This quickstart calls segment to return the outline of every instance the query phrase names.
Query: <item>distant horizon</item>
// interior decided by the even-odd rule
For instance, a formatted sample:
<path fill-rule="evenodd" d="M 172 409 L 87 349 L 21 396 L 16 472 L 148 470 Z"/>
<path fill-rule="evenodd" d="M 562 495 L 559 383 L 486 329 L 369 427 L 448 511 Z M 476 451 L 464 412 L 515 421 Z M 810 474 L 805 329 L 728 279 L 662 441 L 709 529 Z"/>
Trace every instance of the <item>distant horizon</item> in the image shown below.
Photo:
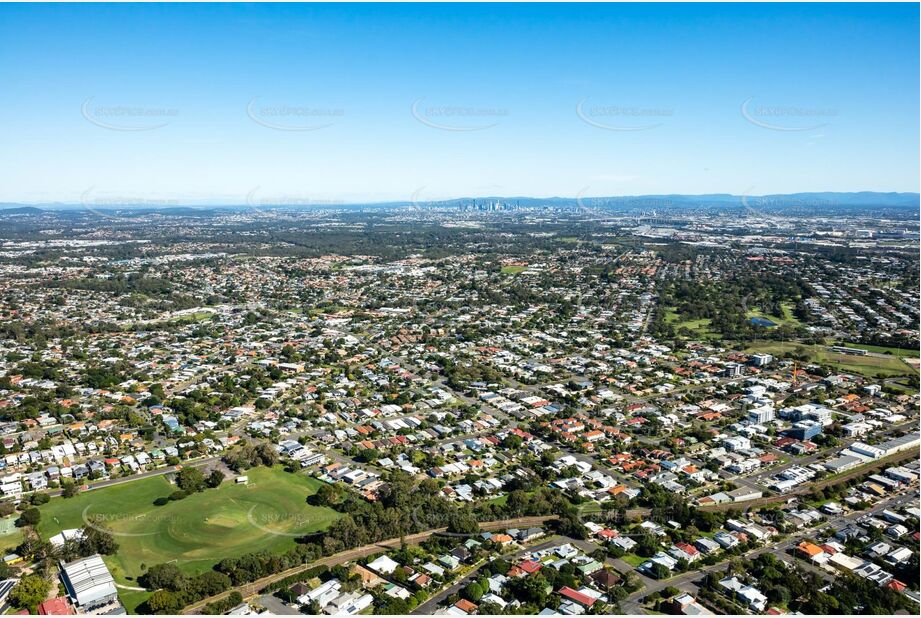
<path fill-rule="evenodd" d="M 788 193 L 768 193 L 764 194 L 746 193 L 738 194 L 722 192 L 714 193 L 674 193 L 583 195 L 563 196 L 515 195 L 507 196 L 493 195 L 463 196 L 433 200 L 400 200 L 364 201 L 323 200 L 295 202 L 280 200 L 276 202 L 259 200 L 258 205 L 263 207 L 290 208 L 314 208 L 344 206 L 381 206 L 407 204 L 436 205 L 467 201 L 509 201 L 524 200 L 531 201 L 634 200 L 648 198 L 680 198 L 688 201 L 712 199 L 737 200 L 741 203 L 746 199 L 822 196 L 841 196 L 854 197 L 866 195 L 870 199 L 881 197 L 900 197 L 917 200 L 918 203 L 880 204 L 880 206 L 921 206 L 921 192 L 879 191 L 803 191 Z M 64 201 L 44 202 L 0 201 L 0 210 L 19 207 L 45 207 L 52 210 L 57 209 L 83 208 L 89 206 L 99 209 L 146 209 L 150 210 L 180 208 L 253 207 L 255 203 L 244 201 L 197 201 L 178 198 L 147 203 L 122 196 L 123 203 L 108 197 L 108 203 L 100 204 L 91 200 L 83 202 Z M 850 202 L 857 205 L 872 205 L 864 202 Z M 679 206 L 683 204 L 661 204 L 661 206 Z"/>

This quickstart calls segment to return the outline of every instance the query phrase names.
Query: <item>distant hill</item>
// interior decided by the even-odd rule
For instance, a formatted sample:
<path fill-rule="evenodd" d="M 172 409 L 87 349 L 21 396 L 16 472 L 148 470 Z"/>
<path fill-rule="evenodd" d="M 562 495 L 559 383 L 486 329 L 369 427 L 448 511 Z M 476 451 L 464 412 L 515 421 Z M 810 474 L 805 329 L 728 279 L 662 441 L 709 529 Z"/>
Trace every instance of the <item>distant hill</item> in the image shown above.
<path fill-rule="evenodd" d="M 112 209 L 106 208 L 100 208 L 99 211 L 104 212 L 107 210 L 117 210 L 120 216 L 141 216 L 155 213 L 164 215 L 175 216 L 206 217 L 215 215 L 216 210 L 212 208 L 208 208 L 188 206 L 167 206 L 163 207 L 145 207 L 133 208 L 129 207 Z"/>
<path fill-rule="evenodd" d="M 775 207 L 791 206 L 838 207 L 921 207 L 921 197 L 918 193 L 848 192 L 801 192 L 803 193 L 758 195 L 710 194 L 689 195 L 685 194 L 658 194 L 619 196 L 606 196 L 556 197 L 538 198 L 525 196 L 509 197 L 491 196 L 458 198 L 438 201 L 419 201 L 414 204 L 421 207 L 431 206 L 442 207 L 499 202 L 506 204 L 517 204 L 523 207 L 542 206 L 558 207 L 603 206 L 614 208 L 625 207 L 656 209 L 681 208 L 758 205 L 767 205 Z M 411 205 L 413 201 L 387 203 L 392 206 Z"/>
<path fill-rule="evenodd" d="M 724 193 L 691 195 L 687 194 L 654 194 L 617 196 L 541 197 L 517 196 L 513 197 L 491 196 L 465 197 L 446 200 L 426 201 L 359 202 L 334 205 L 278 205 L 264 204 L 262 208 L 290 210 L 326 208 L 380 208 L 414 206 L 421 208 L 432 207 L 447 207 L 498 202 L 529 207 L 542 206 L 564 208 L 571 208 L 583 206 L 634 209 L 702 208 L 727 207 L 815 208 L 848 208 L 852 207 L 921 208 L 921 196 L 917 193 L 877 192 L 802 192 L 787 194 L 750 195 L 736 195 Z M 252 207 L 243 204 L 201 205 L 138 206 L 110 204 L 105 207 L 98 207 L 98 211 L 117 211 L 120 216 L 140 216 L 153 213 L 176 216 L 206 217 L 222 211 L 245 210 Z M 80 204 L 52 203 L 33 205 L 0 203 L 0 214 L 38 214 L 49 211 L 76 212 L 85 211 L 86 207 Z"/>
<path fill-rule="evenodd" d="M 43 209 L 32 206 L 9 205 L 9 206 L 0 204 L 0 216 L 17 215 L 21 215 L 40 214 L 45 212 Z"/>
<path fill-rule="evenodd" d="M 807 193 L 784 194 L 760 196 L 760 199 L 775 199 L 779 201 L 790 200 L 802 203 L 824 203 L 845 206 L 894 206 L 919 207 L 919 193 L 908 193 L 854 192 L 849 193 L 837 192 L 814 192 Z"/>
<path fill-rule="evenodd" d="M 120 206 L 116 204 L 90 208 L 81 204 L 55 203 L 42 204 L 38 206 L 9 203 L 0 203 L 0 215 L 37 214 L 56 212 L 71 214 L 76 214 L 88 212 L 116 213 L 121 217 L 137 217 L 154 213 L 175 216 L 212 216 L 217 210 L 212 207 L 205 207 L 178 205 L 159 206 L 136 206 L 128 205 Z"/>

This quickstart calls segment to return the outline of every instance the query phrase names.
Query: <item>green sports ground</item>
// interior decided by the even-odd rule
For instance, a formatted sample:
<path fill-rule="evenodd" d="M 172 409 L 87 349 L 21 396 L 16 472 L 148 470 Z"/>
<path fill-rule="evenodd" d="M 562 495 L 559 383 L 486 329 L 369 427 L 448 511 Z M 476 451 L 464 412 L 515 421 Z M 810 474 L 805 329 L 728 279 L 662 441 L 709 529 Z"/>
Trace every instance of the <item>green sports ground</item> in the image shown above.
<path fill-rule="evenodd" d="M 227 480 L 220 487 L 193 494 L 182 500 L 156 506 L 153 501 L 171 494 L 176 488 L 163 476 L 151 477 L 82 493 L 70 499 L 56 498 L 41 508 L 42 516 L 37 530 L 44 539 L 66 529 L 83 527 L 88 522 L 99 522 L 112 531 L 119 545 L 118 554 L 104 558 L 117 582 L 124 586 L 137 586 L 136 579 L 151 565 L 174 561 L 180 569 L 191 574 L 205 571 L 222 559 L 262 550 L 280 552 L 294 546 L 296 536 L 325 529 L 340 515 L 335 510 L 307 505 L 306 498 L 316 492 L 322 482 L 304 475 L 288 473 L 277 467 L 251 469 L 246 472 L 249 481 L 246 485 Z M 121 589 L 122 600 L 129 612 L 146 598 L 146 593 Z"/>

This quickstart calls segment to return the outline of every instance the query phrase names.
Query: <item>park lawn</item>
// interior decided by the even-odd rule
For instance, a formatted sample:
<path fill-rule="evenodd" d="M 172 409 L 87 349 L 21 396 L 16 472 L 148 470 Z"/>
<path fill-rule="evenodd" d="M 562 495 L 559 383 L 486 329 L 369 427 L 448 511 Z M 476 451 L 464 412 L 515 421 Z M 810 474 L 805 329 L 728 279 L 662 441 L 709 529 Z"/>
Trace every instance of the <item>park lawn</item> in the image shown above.
<path fill-rule="evenodd" d="M 826 365 L 837 371 L 858 374 L 870 377 L 875 377 L 879 374 L 886 376 L 910 375 L 915 370 L 900 358 L 895 356 L 880 357 L 872 356 L 855 356 L 831 352 L 826 346 L 802 344 L 794 342 L 762 341 L 755 341 L 746 349 L 747 353 L 766 352 L 782 358 L 785 353 L 804 354 L 808 355 L 808 362 Z"/>
<path fill-rule="evenodd" d="M 526 270 L 528 267 L 517 265 L 508 265 L 506 266 L 502 266 L 501 271 L 502 274 L 511 274 L 513 275 L 518 274 Z"/>
<path fill-rule="evenodd" d="M 678 330 L 685 328 L 696 331 L 703 329 L 706 330 L 711 325 L 711 320 L 707 318 L 702 318 L 700 319 L 695 319 L 683 320 L 675 322 L 675 328 Z"/>
<path fill-rule="evenodd" d="M 781 303 L 781 307 L 783 312 L 783 316 L 778 316 L 757 310 L 750 310 L 746 312 L 746 318 L 761 318 L 769 320 L 778 326 L 786 325 L 792 327 L 800 326 L 801 322 L 796 318 L 793 312 L 793 305 L 790 303 Z"/>
<path fill-rule="evenodd" d="M 4 550 L 5 554 L 13 553 L 17 547 L 21 544 L 24 538 L 21 529 L 17 528 L 13 532 L 0 536 L 0 550 Z"/>
<path fill-rule="evenodd" d="M 153 592 L 133 590 L 120 588 L 118 590 L 118 596 L 120 601 L 128 614 L 138 614 L 138 607 L 144 603 Z"/>
<path fill-rule="evenodd" d="M 152 504 L 155 499 L 168 495 L 176 489 L 163 474 L 134 481 L 128 481 L 99 489 L 85 491 L 72 498 L 55 498 L 40 507 L 41 519 L 36 528 L 40 536 L 47 539 L 65 529 L 84 527 L 83 512 L 87 509 L 87 515 L 106 522 L 112 529 L 117 529 L 115 525 L 120 520 L 137 517 L 141 517 L 157 508 Z"/>
<path fill-rule="evenodd" d="M 680 321 L 680 317 L 677 312 L 675 307 L 669 307 L 666 311 L 665 318 L 665 322 L 671 324 Z"/>
<path fill-rule="evenodd" d="M 175 317 L 170 319 L 170 321 L 177 322 L 197 322 L 207 320 L 215 316 L 214 313 L 206 311 L 201 311 Z"/>
<path fill-rule="evenodd" d="M 316 317 L 314 316 L 333 314 L 346 310 L 346 307 L 339 305 L 329 305 L 331 306 L 319 307 L 314 307 L 307 310 L 307 315 L 311 317 Z"/>
<path fill-rule="evenodd" d="M 887 385 L 906 394 L 916 394 L 919 390 L 906 382 L 902 380 L 895 380 L 888 383 Z"/>
<path fill-rule="evenodd" d="M 136 586 L 136 579 L 151 565 L 174 561 L 183 572 L 193 575 L 208 570 L 221 559 L 264 550 L 279 554 L 293 547 L 297 536 L 327 528 L 340 514 L 329 508 L 312 506 L 306 503 L 306 497 L 316 492 L 323 482 L 304 475 L 284 472 L 280 467 L 270 468 L 259 467 L 246 471 L 250 482 L 246 485 L 226 481 L 219 488 L 206 490 L 159 507 L 152 504 L 156 498 L 169 495 L 175 488 L 162 475 L 86 492 L 70 499 L 56 498 L 41 508 L 42 519 L 38 526 L 39 533 L 46 539 L 63 529 L 83 527 L 85 515 L 90 522 L 101 521 L 113 532 L 119 545 L 119 551 L 105 560 L 118 584 Z M 145 593 L 119 589 L 135 606 L 147 598 Z"/>
<path fill-rule="evenodd" d="M 854 356 L 830 352 L 826 350 L 820 350 L 816 356 L 819 362 L 835 367 L 842 371 L 856 373 L 870 377 L 874 377 L 880 374 L 887 376 L 907 375 L 914 370 L 898 357 Z"/>
<path fill-rule="evenodd" d="M 883 354 L 890 354 L 894 356 L 910 358 L 908 357 L 919 357 L 919 350 L 915 349 L 906 349 L 902 348 L 878 346 L 848 342 L 843 342 L 836 345 L 842 345 L 848 347 L 863 349 L 872 352 Z"/>
<path fill-rule="evenodd" d="M 159 325 L 200 322 L 212 319 L 215 315 L 214 313 L 205 311 L 200 311 L 189 314 L 160 319 L 156 319 L 148 321 L 141 321 L 128 323 L 132 327 L 136 327 L 140 326 L 149 327 L 154 327 Z"/>
<path fill-rule="evenodd" d="M 675 330 L 679 331 L 684 328 L 690 330 L 696 338 L 703 339 L 716 339 L 720 338 L 720 334 L 710 330 L 711 320 L 707 318 L 697 319 L 682 319 L 673 306 L 666 310 L 665 322 L 674 326 Z"/>

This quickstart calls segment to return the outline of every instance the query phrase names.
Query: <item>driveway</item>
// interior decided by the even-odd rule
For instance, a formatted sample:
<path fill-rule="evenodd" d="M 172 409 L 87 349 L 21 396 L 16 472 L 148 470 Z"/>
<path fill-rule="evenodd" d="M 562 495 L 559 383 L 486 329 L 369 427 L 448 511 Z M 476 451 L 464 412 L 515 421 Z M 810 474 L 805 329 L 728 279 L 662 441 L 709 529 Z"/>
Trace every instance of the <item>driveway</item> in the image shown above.
<path fill-rule="evenodd" d="M 300 612 L 290 607 L 276 597 L 269 595 L 264 595 L 257 598 L 255 603 L 266 608 L 271 615 L 300 615 Z"/>

